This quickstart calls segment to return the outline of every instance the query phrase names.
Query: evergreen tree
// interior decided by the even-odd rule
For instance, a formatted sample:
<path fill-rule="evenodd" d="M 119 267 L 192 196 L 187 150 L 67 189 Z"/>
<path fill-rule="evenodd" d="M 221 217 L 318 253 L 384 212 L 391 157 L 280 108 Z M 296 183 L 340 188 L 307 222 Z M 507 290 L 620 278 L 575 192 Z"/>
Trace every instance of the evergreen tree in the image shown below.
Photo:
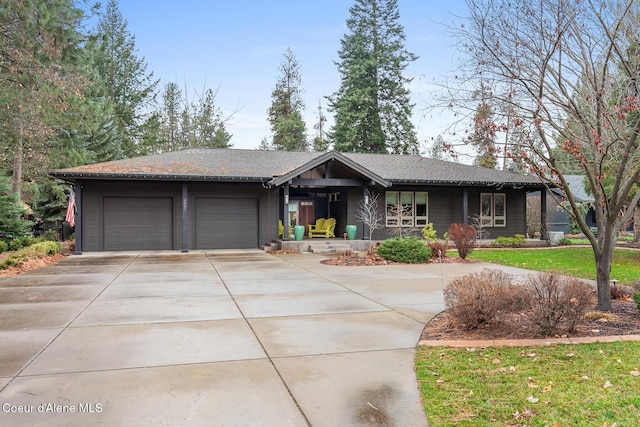
<path fill-rule="evenodd" d="M 180 115 L 182 110 L 182 93 L 178 85 L 173 82 L 169 82 L 165 86 L 162 96 L 163 101 L 161 119 L 162 123 L 160 139 L 165 142 L 162 151 L 174 151 L 181 148 L 179 144 Z"/>
<path fill-rule="evenodd" d="M 403 28 L 399 23 L 399 12 L 396 0 L 356 0 L 355 5 L 350 8 L 350 16 L 347 20 L 348 33 L 342 39 L 339 54 L 340 62 L 336 63 L 341 77 L 341 87 L 329 99 L 330 110 L 335 113 L 335 123 L 330 133 L 335 149 L 346 152 L 405 153 L 418 154 L 419 146 L 413 125 L 410 119 L 413 107 L 407 87 L 411 80 L 402 76 L 408 64 L 418 58 L 404 48 L 405 37 Z"/>
<path fill-rule="evenodd" d="M 7 179 L 3 177 L 0 180 L 0 234 L 3 238 L 7 237 L 21 237 L 26 234 L 32 223 L 23 219 L 24 211 L 19 198 L 17 194 L 11 191 L 11 186 Z"/>
<path fill-rule="evenodd" d="M 9 0 L 0 5 L 0 26 L 3 30 L 0 39 L 0 153 L 3 169 L 13 171 L 12 190 L 20 198 L 24 175 L 42 170 L 47 163 L 47 138 L 58 126 L 59 121 L 64 117 L 70 98 L 82 91 L 82 82 L 76 74 L 76 62 L 82 39 L 79 29 L 84 13 L 69 0 Z"/>
<path fill-rule="evenodd" d="M 201 99 L 198 106 L 196 118 L 197 133 L 196 148 L 231 148 L 230 142 L 231 136 L 226 130 L 225 123 L 222 110 L 215 105 L 216 92 L 208 88 Z"/>
<path fill-rule="evenodd" d="M 114 107 L 116 123 L 123 144 L 124 156 L 131 157 L 138 154 L 138 139 L 141 135 L 141 128 L 144 122 L 143 109 L 154 98 L 158 80 L 154 79 L 152 72 L 147 73 L 147 67 L 144 58 L 138 58 L 135 43 L 135 37 L 129 33 L 127 27 L 128 23 L 123 18 L 118 8 L 117 0 L 108 0 L 105 13 L 97 24 L 97 41 L 93 58 L 93 64 L 104 82 L 105 96 L 110 99 Z"/>
<path fill-rule="evenodd" d="M 321 104 L 319 102 L 318 108 L 317 121 L 314 127 L 315 132 L 316 130 L 316 135 L 313 141 L 313 150 L 317 152 L 323 152 L 328 150 L 329 142 L 326 138 L 326 133 L 325 129 L 326 117 L 322 110 Z"/>
<path fill-rule="evenodd" d="M 289 47 L 284 55 L 284 59 L 279 67 L 280 75 L 272 92 L 272 103 L 268 111 L 268 118 L 273 134 L 272 145 L 275 149 L 289 151 L 308 151 L 308 145 L 305 124 L 301 114 L 305 107 L 302 97 L 302 83 L 300 65 L 292 51 Z"/>
<path fill-rule="evenodd" d="M 495 142 L 496 134 L 496 125 L 492 118 L 493 113 L 491 107 L 483 100 L 477 108 L 473 123 L 473 132 L 469 137 L 469 143 L 474 146 L 478 154 L 474 161 L 474 165 L 486 168 L 495 169 L 497 164 L 497 151 Z"/>

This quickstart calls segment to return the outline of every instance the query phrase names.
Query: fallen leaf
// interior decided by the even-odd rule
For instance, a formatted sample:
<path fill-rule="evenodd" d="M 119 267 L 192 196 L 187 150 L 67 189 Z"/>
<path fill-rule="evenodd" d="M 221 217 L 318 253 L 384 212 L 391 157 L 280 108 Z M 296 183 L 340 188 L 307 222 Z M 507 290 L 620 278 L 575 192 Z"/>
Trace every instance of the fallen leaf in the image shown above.
<path fill-rule="evenodd" d="M 585 375 L 581 377 L 582 379 L 586 380 L 590 379 L 590 377 Z"/>
<path fill-rule="evenodd" d="M 441 379 L 438 379 L 437 381 L 436 379 L 436 383 L 444 383 L 445 381 Z"/>
<path fill-rule="evenodd" d="M 539 388 L 539 386 L 533 383 L 528 383 L 528 388 L 532 389 Z"/>
<path fill-rule="evenodd" d="M 632 376 L 636 377 L 640 376 L 640 371 L 639 371 L 636 369 L 631 371 L 628 373 Z"/>
<path fill-rule="evenodd" d="M 526 409 L 523 413 L 521 413 L 518 411 L 516 411 L 513 415 L 515 419 L 519 419 L 529 417 L 533 417 L 534 415 L 534 414 L 530 409 Z"/>
<path fill-rule="evenodd" d="M 539 400 L 539 398 L 534 398 L 533 396 L 529 396 L 528 398 L 527 396 L 527 400 L 532 403 L 537 403 Z"/>
<path fill-rule="evenodd" d="M 603 384 L 603 388 L 608 388 L 612 387 L 612 383 L 611 385 L 610 381 L 606 381 L 604 385 Z"/>
<path fill-rule="evenodd" d="M 536 353 L 527 353 L 527 356 L 532 358 L 535 357 L 536 357 Z"/>
<path fill-rule="evenodd" d="M 573 357 L 576 355 L 573 353 L 569 353 L 565 356 L 569 357 Z"/>
<path fill-rule="evenodd" d="M 509 369 L 509 371 L 513 372 L 516 371 L 516 367 L 514 366 L 510 366 Z"/>
<path fill-rule="evenodd" d="M 549 392 L 550 390 L 551 392 L 552 386 L 550 383 L 549 385 L 548 385 L 544 387 L 542 392 L 545 393 Z"/>
<path fill-rule="evenodd" d="M 495 364 L 501 364 L 501 361 L 500 360 L 496 358 L 497 359 L 493 359 L 492 363 Z"/>

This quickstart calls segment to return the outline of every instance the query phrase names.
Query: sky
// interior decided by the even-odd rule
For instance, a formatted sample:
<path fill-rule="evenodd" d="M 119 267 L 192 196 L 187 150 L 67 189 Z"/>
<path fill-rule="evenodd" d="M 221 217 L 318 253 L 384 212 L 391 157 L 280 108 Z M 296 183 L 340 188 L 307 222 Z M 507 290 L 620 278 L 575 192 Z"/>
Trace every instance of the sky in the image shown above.
<path fill-rule="evenodd" d="M 129 31 L 135 38 L 138 58 L 143 58 L 162 89 L 167 82 L 176 82 L 191 100 L 208 88 L 218 91 L 215 103 L 228 114 L 233 113 L 227 126 L 233 148 L 256 149 L 262 139 L 271 135 L 266 113 L 271 103 L 271 92 L 275 86 L 286 49 L 290 47 L 300 63 L 306 109 L 304 115 L 309 136 L 314 136 L 313 126 L 317 121 L 319 103 L 331 123 L 331 113 L 326 111 L 327 97 L 338 90 L 340 79 L 336 64 L 341 39 L 347 31 L 346 23 L 353 0 L 324 0 L 320 1 L 298 0 L 191 0 L 169 1 L 147 0 L 119 0 L 119 8 Z M 406 35 L 405 47 L 420 57 L 405 70 L 404 76 L 413 80 L 410 86 L 412 101 L 415 105 L 413 119 L 423 151 L 445 129 L 451 119 L 447 114 L 426 113 L 426 106 L 431 105 L 434 82 L 441 82 L 454 68 L 457 57 L 452 40 L 448 38 L 445 25 L 466 10 L 464 0 L 398 0 L 400 20 Z"/>

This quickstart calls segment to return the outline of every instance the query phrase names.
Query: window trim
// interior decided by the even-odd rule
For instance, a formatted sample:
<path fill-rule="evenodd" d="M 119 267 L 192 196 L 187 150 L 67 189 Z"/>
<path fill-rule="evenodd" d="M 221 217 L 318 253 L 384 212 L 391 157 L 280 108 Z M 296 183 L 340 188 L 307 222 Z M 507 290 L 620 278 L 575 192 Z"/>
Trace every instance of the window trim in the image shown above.
<path fill-rule="evenodd" d="M 422 191 L 385 191 L 385 227 L 396 227 L 400 224 L 401 227 L 417 227 L 426 226 L 428 223 L 428 192 Z M 411 196 L 410 208 L 403 212 L 405 215 L 392 215 L 391 206 L 402 204 L 403 200 L 403 196 L 405 197 Z M 424 195 L 425 215 L 416 215 L 417 210 L 416 195 Z M 388 202 L 392 199 L 392 203 Z"/>
<path fill-rule="evenodd" d="M 480 193 L 480 219 L 482 226 L 493 227 L 498 227 L 502 228 L 507 226 L 507 208 L 506 193 Z M 496 202 L 501 199 L 502 201 L 502 214 L 498 216 L 496 207 L 500 205 Z M 486 202 L 489 201 L 488 208 L 488 214 L 486 209 L 487 207 Z"/>

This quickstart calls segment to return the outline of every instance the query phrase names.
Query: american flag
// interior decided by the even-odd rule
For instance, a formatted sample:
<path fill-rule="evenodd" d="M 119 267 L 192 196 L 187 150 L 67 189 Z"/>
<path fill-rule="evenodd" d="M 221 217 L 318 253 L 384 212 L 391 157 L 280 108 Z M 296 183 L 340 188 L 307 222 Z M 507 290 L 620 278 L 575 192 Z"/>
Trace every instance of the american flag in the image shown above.
<path fill-rule="evenodd" d="M 74 227 L 75 225 L 75 200 L 73 190 L 72 191 L 71 189 L 68 203 L 65 220 L 69 225 L 70 227 Z"/>

